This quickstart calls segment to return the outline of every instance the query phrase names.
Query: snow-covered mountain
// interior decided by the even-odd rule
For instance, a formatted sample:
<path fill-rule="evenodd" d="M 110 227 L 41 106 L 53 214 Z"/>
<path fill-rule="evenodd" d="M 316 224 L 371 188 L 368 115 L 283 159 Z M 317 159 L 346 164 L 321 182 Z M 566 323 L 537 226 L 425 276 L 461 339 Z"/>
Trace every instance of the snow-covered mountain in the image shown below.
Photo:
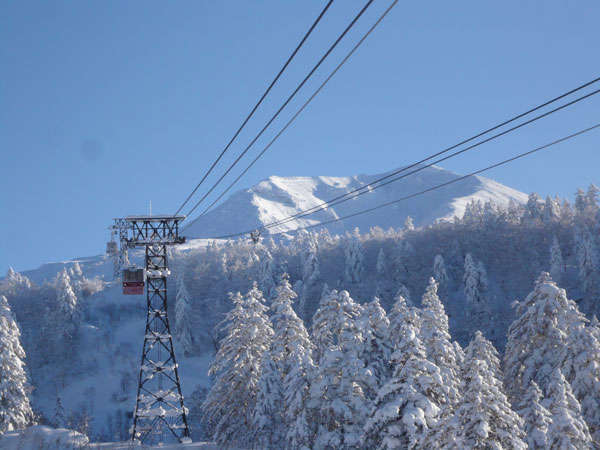
<path fill-rule="evenodd" d="M 359 188 L 369 185 L 385 174 L 360 175 L 345 177 L 286 177 L 272 176 L 248 189 L 238 191 L 216 208 L 197 218 L 186 227 L 185 234 L 190 238 L 206 238 L 236 233 L 252 229 L 287 217 Z M 492 201 L 501 206 L 506 206 L 511 199 L 521 204 L 527 201 L 527 195 L 485 177 L 473 176 L 445 187 L 370 213 L 327 225 L 331 233 L 338 233 L 358 227 L 364 232 L 373 226 L 387 228 L 401 226 L 407 216 L 411 216 L 415 225 L 426 225 L 441 219 L 448 219 L 455 216 L 462 217 L 466 205 L 470 200 Z M 272 228 L 273 233 L 284 232 L 334 219 L 415 193 L 460 177 L 456 173 L 434 166 L 356 198 L 303 218 Z"/>

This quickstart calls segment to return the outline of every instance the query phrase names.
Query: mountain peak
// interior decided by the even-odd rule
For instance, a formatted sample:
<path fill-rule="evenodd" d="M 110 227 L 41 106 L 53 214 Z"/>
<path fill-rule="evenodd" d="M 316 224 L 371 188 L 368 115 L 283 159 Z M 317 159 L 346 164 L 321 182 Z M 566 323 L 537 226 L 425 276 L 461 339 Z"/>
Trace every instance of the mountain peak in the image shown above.
<path fill-rule="evenodd" d="M 303 176 L 285 177 L 273 175 L 249 188 L 236 192 L 213 210 L 191 222 L 185 229 L 185 234 L 190 238 L 207 238 L 246 231 L 280 220 L 359 188 L 369 185 L 392 171 L 382 174 L 345 176 Z M 527 195 L 485 177 L 473 176 L 442 188 L 369 213 L 326 225 L 331 233 L 339 233 L 359 227 L 363 232 L 374 226 L 400 228 L 408 215 L 413 218 L 415 225 L 420 226 L 462 215 L 467 204 L 470 200 L 492 201 L 505 207 L 511 200 L 521 203 L 527 202 Z M 460 177 L 460 175 L 437 166 L 432 166 L 410 176 L 343 203 L 271 229 L 272 233 L 284 232 L 338 218 L 413 194 Z"/>

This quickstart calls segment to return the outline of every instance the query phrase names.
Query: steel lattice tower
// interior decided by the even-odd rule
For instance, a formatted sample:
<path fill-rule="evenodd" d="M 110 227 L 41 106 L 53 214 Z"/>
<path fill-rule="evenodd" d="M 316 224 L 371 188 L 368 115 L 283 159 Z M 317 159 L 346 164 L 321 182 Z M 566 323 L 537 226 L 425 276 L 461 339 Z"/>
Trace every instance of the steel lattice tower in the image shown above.
<path fill-rule="evenodd" d="M 179 236 L 179 223 L 185 216 L 132 216 L 121 219 L 129 224 L 127 236 L 122 236 L 121 244 L 130 247 L 145 247 L 146 292 L 147 308 L 146 323 L 136 399 L 136 404 L 133 416 L 132 439 L 150 444 L 174 439 L 180 442 L 190 442 L 190 433 L 187 421 L 187 410 L 184 405 L 167 311 L 167 278 L 169 274 L 167 255 L 167 246 L 185 243 L 185 238 Z"/>

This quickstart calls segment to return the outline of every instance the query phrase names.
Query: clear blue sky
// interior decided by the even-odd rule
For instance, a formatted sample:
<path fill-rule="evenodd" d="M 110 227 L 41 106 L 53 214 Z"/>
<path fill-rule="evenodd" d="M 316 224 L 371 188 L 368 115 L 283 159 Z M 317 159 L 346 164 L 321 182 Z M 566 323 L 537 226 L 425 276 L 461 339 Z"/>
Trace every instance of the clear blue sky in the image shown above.
<path fill-rule="evenodd" d="M 0 273 L 10 265 L 21 271 L 47 262 L 103 253 L 112 217 L 146 212 L 149 199 L 155 212 L 173 213 L 223 146 L 324 5 L 324 1 L 143 1 L 7 1 L 0 3 L 0 224 Z M 295 124 L 243 180 L 240 187 L 247 187 L 270 175 L 344 175 L 381 172 L 406 164 L 599 75 L 600 1 L 400 2 L 391 14 Z M 519 190 L 571 197 L 577 187 L 600 182 L 599 132 L 487 175 Z M 448 162 L 445 167 L 464 173 L 599 121 L 600 98 L 594 99 L 479 151 Z M 232 150 L 240 151 L 363 4 L 357 0 L 337 0 L 288 72 Z M 277 124 L 282 123 L 391 1 L 378 0 Z"/>

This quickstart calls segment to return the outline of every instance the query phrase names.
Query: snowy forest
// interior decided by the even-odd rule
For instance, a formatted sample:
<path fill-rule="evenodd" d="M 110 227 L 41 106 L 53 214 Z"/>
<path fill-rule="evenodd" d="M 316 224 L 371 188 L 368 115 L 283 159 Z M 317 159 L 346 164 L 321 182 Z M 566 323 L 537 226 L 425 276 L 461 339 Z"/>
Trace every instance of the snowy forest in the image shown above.
<path fill-rule="evenodd" d="M 574 202 L 531 194 L 526 204 L 511 203 L 506 209 L 491 203 L 470 202 L 463 216 L 415 229 L 410 216 L 396 229 L 371 228 L 334 236 L 325 229 L 286 237 L 266 237 L 256 245 L 246 239 L 189 245 L 170 254 L 174 274 L 169 280 L 173 331 L 179 364 L 191 366 L 182 381 L 191 393 L 186 399 L 194 440 L 214 440 L 220 448 L 295 449 L 426 448 L 583 449 L 600 447 L 600 290 L 600 191 L 593 185 L 576 193 Z M 0 357 L 1 375 L 0 434 L 35 422 L 74 429 L 96 440 L 127 440 L 134 397 L 144 305 L 140 298 L 130 299 L 119 294 L 119 282 L 108 277 L 114 261 L 107 257 L 65 263 L 51 276 L 10 271 L 0 285 Z M 132 262 L 141 256 L 131 252 Z"/>

